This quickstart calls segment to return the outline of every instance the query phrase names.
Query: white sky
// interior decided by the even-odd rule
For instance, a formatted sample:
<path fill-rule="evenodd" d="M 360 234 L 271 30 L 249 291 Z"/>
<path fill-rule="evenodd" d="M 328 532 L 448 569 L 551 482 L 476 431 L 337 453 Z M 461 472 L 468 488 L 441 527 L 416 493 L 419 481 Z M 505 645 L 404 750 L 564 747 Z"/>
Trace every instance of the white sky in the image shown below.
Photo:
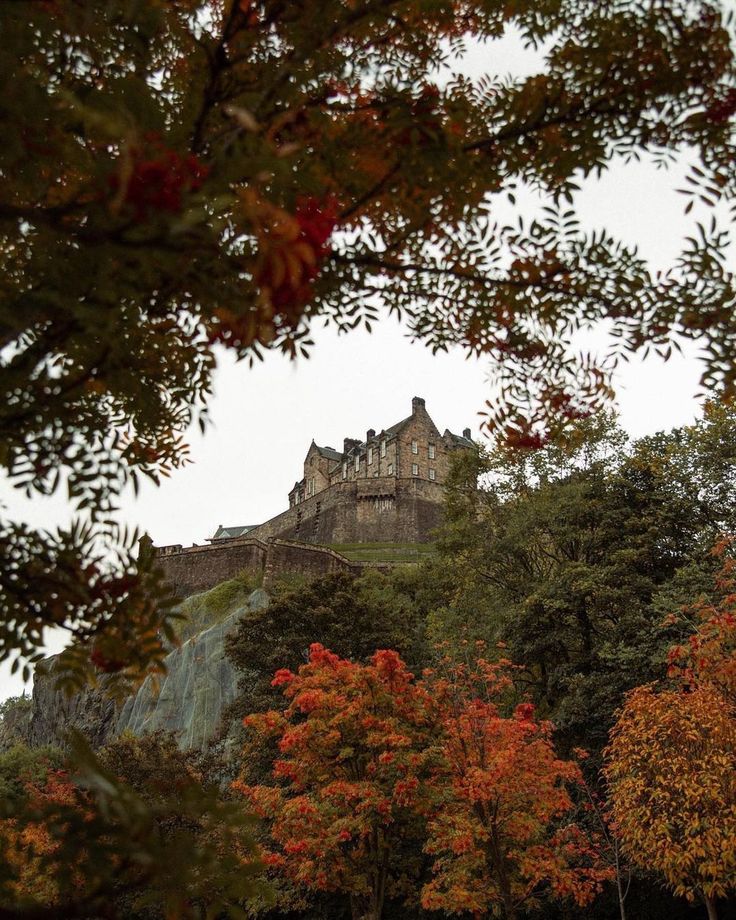
<path fill-rule="evenodd" d="M 190 440 L 193 464 L 173 474 L 158 490 L 144 485 L 137 499 L 126 493 L 120 517 L 150 533 L 156 544 L 204 542 L 219 525 L 258 524 L 286 508 L 288 491 L 301 474 L 301 463 L 311 440 L 340 449 L 344 437 L 364 437 L 367 428 L 385 428 L 409 414 L 411 397 L 424 396 L 429 412 L 441 430 L 471 428 L 477 437 L 480 410 L 490 394 L 486 364 L 465 358 L 461 351 L 435 357 L 422 345 L 408 342 L 403 328 L 387 318 L 369 335 L 361 331 L 338 337 L 333 329 L 313 328 L 314 348 L 312 358 L 291 363 L 274 354 L 253 369 L 223 354 L 210 411 L 214 423 L 204 437 L 193 431 Z M 585 226 L 604 227 L 627 242 L 636 243 L 655 268 L 669 266 L 698 215 L 697 208 L 687 219 L 683 213 L 684 199 L 675 192 L 682 167 L 661 173 L 646 163 L 615 167 L 600 180 L 587 184 L 576 205 Z M 689 422 L 696 416 L 699 367 L 693 351 L 687 358 L 675 357 L 666 365 L 656 359 L 634 362 L 619 373 L 619 405 L 623 425 L 634 437 Z M 0 482 L 0 499 L 10 517 L 46 529 L 69 520 L 69 510 L 61 496 L 26 501 L 5 482 Z M 510 39 L 470 53 L 463 63 L 465 72 L 529 73 L 539 60 Z M 21 681 L 0 665 L 0 699 L 21 692 Z M 58 650 L 59 638 L 50 637 L 48 652 Z"/>

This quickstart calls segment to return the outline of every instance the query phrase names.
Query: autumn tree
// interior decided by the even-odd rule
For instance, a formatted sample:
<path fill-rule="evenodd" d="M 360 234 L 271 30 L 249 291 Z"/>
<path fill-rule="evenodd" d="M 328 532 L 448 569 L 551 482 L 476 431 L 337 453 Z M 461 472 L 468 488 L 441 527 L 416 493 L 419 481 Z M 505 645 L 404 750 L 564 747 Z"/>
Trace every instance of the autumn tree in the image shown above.
<path fill-rule="evenodd" d="M 707 908 L 709 920 L 717 920 L 717 900 L 735 892 L 736 871 L 736 713 L 719 692 L 706 685 L 689 690 L 659 690 L 648 684 L 629 693 L 612 733 L 607 755 L 606 773 L 615 828 L 630 859 L 642 868 L 659 872 L 674 892 L 691 900 L 702 899 Z"/>
<path fill-rule="evenodd" d="M 609 786 L 614 828 L 632 862 L 659 871 L 676 894 L 704 900 L 710 920 L 717 915 L 717 900 L 736 894 L 736 781 L 736 682 L 736 617 L 734 587 L 734 560 L 731 554 L 731 540 L 723 538 L 711 552 L 720 566 L 709 589 L 666 620 L 683 621 L 689 626 L 688 640 L 674 645 L 669 650 L 667 676 L 675 685 L 674 689 L 645 685 L 631 692 L 619 714 L 607 752 L 606 776 Z"/>
<path fill-rule="evenodd" d="M 412 898 L 418 869 L 412 858 L 412 843 L 419 833 L 415 812 L 430 730 L 427 696 L 416 684 L 395 651 L 377 651 L 367 665 L 350 662 L 314 643 L 309 652 L 309 661 L 295 673 L 282 668 L 274 677 L 274 685 L 282 687 L 289 703 L 286 710 L 255 714 L 245 719 L 256 748 L 266 739 L 277 737 L 280 754 L 273 766 L 273 785 L 251 785 L 248 780 L 247 753 L 244 773 L 235 785 L 266 823 L 269 832 L 263 855 L 266 864 L 304 890 L 337 891 L 349 897 L 353 920 L 380 920 L 387 899 Z"/>
<path fill-rule="evenodd" d="M 442 673 L 430 678 L 427 689 L 439 709 L 441 724 L 440 754 L 433 764 L 430 786 L 431 807 L 426 852 L 433 858 L 432 878 L 421 891 L 424 908 L 481 917 L 499 915 L 510 920 L 539 905 L 541 895 L 553 901 L 569 898 L 581 906 L 589 904 L 612 874 L 600 861 L 597 841 L 575 822 L 572 789 L 583 782 L 577 763 L 560 759 L 553 750 L 551 723 L 536 719 L 533 705 L 520 702 L 508 716 L 502 711 L 512 683 L 507 661 L 493 664 L 481 659 L 471 666 L 447 664 Z"/>

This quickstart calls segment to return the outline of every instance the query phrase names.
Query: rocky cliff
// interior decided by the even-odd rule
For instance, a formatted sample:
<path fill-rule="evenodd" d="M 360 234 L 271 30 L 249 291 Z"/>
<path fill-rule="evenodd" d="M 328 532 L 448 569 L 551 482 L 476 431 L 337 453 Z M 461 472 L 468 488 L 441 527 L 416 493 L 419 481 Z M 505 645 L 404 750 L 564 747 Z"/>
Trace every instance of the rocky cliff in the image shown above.
<path fill-rule="evenodd" d="M 126 729 L 138 733 L 162 730 L 176 732 L 181 748 L 203 748 L 218 730 L 224 708 L 234 699 L 237 688 L 237 673 L 225 655 L 225 639 L 246 611 L 260 609 L 268 604 L 268 595 L 261 589 L 252 590 L 244 579 L 233 579 L 205 593 L 187 599 L 181 607 L 187 618 L 183 626 L 180 644 L 166 658 L 166 674 L 156 679 L 148 678 L 135 694 L 118 707 L 104 694 L 104 685 L 70 697 L 55 689 L 57 658 L 48 659 L 34 681 L 30 716 L 22 727 L 23 740 L 34 746 L 49 744 L 63 746 L 69 730 L 73 728 L 82 732 L 95 748 Z"/>
<path fill-rule="evenodd" d="M 115 733 L 128 729 L 137 734 L 158 730 L 177 732 L 181 748 L 204 748 L 218 728 L 223 710 L 235 697 L 237 689 L 237 673 L 225 655 L 225 640 L 244 612 L 268 606 L 268 595 L 260 589 L 253 592 L 246 601 L 213 626 L 190 638 L 166 658 L 167 673 L 163 679 L 148 678 L 139 689 L 136 695 L 126 701 L 117 719 Z"/>

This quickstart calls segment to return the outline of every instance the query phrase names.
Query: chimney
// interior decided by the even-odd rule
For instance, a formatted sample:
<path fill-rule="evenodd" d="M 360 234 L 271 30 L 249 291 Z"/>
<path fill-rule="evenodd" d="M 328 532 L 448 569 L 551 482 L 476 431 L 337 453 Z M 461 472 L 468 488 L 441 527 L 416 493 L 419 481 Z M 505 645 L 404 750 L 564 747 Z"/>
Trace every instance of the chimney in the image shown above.
<path fill-rule="evenodd" d="M 343 453 L 346 454 L 350 452 L 359 442 L 357 440 L 350 438 L 345 438 L 344 441 Z"/>
<path fill-rule="evenodd" d="M 469 440 L 472 440 L 471 435 L 471 429 L 466 427 L 463 431 L 463 437 Z"/>
<path fill-rule="evenodd" d="M 416 414 L 420 408 L 425 409 L 425 401 L 422 397 L 415 396 L 412 400 L 412 415 Z"/>
<path fill-rule="evenodd" d="M 375 430 L 373 429 L 368 429 L 366 433 L 366 441 L 368 442 L 374 439 L 376 434 Z"/>

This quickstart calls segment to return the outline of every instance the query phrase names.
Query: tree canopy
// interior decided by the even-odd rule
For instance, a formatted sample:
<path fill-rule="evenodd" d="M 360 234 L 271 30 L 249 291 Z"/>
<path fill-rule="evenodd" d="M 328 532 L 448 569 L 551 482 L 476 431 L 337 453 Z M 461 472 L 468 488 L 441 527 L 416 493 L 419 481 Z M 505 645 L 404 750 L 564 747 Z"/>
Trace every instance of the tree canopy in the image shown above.
<path fill-rule="evenodd" d="M 630 443 L 613 418 L 584 421 L 573 431 L 569 440 L 530 454 L 503 449 L 463 461 L 453 475 L 448 496 L 448 522 L 441 539 L 436 578 L 441 589 L 427 630 L 430 636 L 456 644 L 463 639 L 506 643 L 505 654 L 523 667 L 538 707 L 557 722 L 560 740 L 600 753 L 624 692 L 663 673 L 669 645 L 691 632 L 691 625 L 676 616 L 663 628 L 665 617 L 700 594 L 711 596 L 717 560 L 710 553 L 721 532 L 731 532 L 736 524 L 733 487 L 736 480 L 736 448 L 732 412 L 714 406 L 700 423 Z M 482 476 L 482 489 L 468 488 L 477 473 Z"/>

